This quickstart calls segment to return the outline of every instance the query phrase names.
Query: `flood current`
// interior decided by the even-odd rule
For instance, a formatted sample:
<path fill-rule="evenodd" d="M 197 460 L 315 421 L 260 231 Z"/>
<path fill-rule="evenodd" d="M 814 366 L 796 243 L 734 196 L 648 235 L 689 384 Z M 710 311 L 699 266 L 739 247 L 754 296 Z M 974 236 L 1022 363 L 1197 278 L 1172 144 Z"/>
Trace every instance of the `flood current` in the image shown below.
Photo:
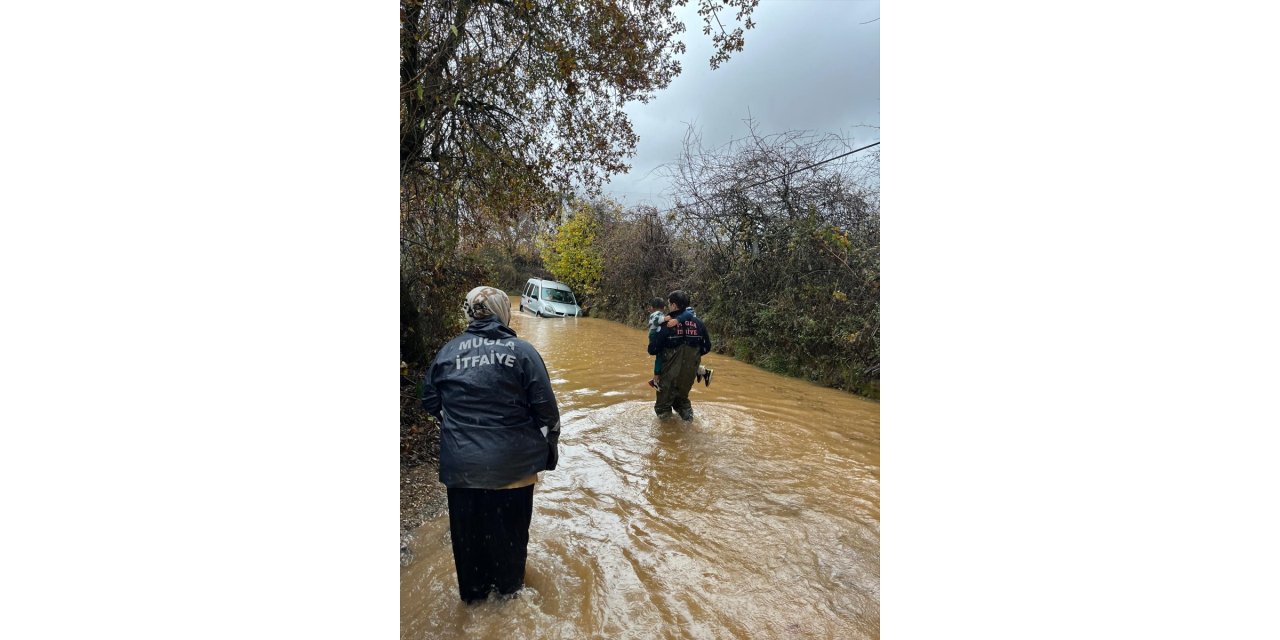
<path fill-rule="evenodd" d="M 697 383 L 691 395 L 695 419 L 659 421 L 653 411 L 654 391 L 645 384 L 652 370 L 645 331 L 594 318 L 540 319 L 512 307 L 512 328 L 537 348 L 546 362 L 562 415 L 559 467 L 541 474 L 535 490 L 525 586 L 516 599 L 465 606 L 458 597 L 446 514 L 426 522 L 413 533 L 414 562 L 401 569 L 401 638 L 442 638 L 879 638 L 879 405 L 852 395 L 770 373 L 712 352 L 702 362 L 714 370 L 710 387 Z"/>

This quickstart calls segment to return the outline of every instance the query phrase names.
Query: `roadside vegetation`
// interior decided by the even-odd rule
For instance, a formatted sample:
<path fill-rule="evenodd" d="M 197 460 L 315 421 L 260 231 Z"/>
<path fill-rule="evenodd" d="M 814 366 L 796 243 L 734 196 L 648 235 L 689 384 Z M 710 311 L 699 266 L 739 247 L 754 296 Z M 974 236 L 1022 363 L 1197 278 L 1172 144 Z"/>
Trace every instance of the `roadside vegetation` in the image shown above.
<path fill-rule="evenodd" d="M 591 314 L 641 326 L 640 304 L 677 288 L 691 292 L 696 310 L 715 338 L 716 351 L 776 372 L 879 399 L 879 229 L 878 154 L 875 148 L 840 165 L 835 162 L 786 175 L 851 149 L 841 138 L 793 132 L 769 136 L 752 136 L 716 150 L 705 150 L 691 132 L 681 159 L 671 170 L 678 205 L 664 211 L 642 208 L 623 210 L 605 199 L 574 207 L 567 223 L 557 227 L 558 236 L 568 236 L 600 260 L 601 270 L 589 262 L 547 262 L 554 276 L 580 290 Z"/>

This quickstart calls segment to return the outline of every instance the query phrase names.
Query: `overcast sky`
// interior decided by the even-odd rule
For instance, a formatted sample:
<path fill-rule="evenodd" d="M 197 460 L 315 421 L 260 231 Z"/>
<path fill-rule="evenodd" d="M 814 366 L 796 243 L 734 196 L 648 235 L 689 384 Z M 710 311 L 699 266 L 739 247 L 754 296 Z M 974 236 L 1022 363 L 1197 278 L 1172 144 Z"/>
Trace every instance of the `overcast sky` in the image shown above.
<path fill-rule="evenodd" d="M 716 148 L 747 133 L 746 117 L 753 117 L 762 136 L 790 130 L 807 130 L 820 134 L 834 133 L 851 138 L 852 148 L 879 140 L 879 131 L 858 125 L 879 126 L 879 22 L 860 24 L 879 18 L 879 0 L 763 0 L 752 15 L 757 27 L 745 32 L 745 48 L 713 72 L 708 65 L 712 52 L 710 37 L 701 33 L 701 19 L 696 13 L 696 0 L 680 11 L 688 50 L 680 59 L 684 71 L 648 104 L 632 103 L 626 108 L 639 140 L 630 173 L 614 177 L 603 191 L 623 205 L 650 204 L 663 208 L 670 204 L 667 178 L 654 168 L 677 161 L 688 123 L 700 130 L 704 147 Z M 722 17 L 728 30 L 733 13 Z"/>

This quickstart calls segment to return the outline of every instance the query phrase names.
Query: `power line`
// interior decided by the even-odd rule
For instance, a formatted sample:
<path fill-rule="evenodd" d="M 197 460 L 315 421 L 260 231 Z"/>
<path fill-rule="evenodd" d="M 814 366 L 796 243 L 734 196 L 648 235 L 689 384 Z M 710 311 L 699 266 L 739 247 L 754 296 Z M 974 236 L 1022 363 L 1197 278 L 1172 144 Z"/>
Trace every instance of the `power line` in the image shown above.
<path fill-rule="evenodd" d="M 871 144 L 831 158 L 826 159 L 811 165 L 753 184 L 742 189 L 749 189 L 792 175 L 801 171 L 807 170 L 866 149 L 879 145 L 879 141 Z"/>
<path fill-rule="evenodd" d="M 866 149 L 879 145 L 879 141 L 850 151 L 786 173 L 753 184 L 743 188 L 743 191 L 783 178 L 853 154 Z M 684 208 L 685 205 L 677 205 L 660 213 L 666 213 L 677 209 Z M 706 201 L 691 194 L 694 199 L 703 204 L 708 204 Z M 714 195 L 718 196 L 730 190 L 737 189 L 735 188 L 727 189 Z"/>

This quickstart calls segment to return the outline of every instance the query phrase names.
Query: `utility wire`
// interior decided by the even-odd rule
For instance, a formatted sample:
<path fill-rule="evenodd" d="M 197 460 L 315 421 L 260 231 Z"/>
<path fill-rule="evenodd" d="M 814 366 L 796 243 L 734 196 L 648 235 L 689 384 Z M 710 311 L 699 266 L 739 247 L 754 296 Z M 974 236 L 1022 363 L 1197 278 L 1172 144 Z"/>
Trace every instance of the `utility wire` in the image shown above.
<path fill-rule="evenodd" d="M 813 168 L 875 146 L 880 145 L 879 141 L 856 149 L 818 162 L 753 184 L 743 188 L 744 191 L 794 174 L 803 171 Z M 685 205 L 678 205 L 659 213 L 666 213 L 685 207 Z M 708 204 L 706 201 L 696 196 L 691 195 L 694 199 L 703 204 Z M 726 192 L 738 188 L 727 189 L 714 195 L 718 196 Z"/>
<path fill-rule="evenodd" d="M 807 170 L 866 149 L 879 145 L 879 141 L 871 144 L 831 158 L 826 159 L 811 165 L 762 181 L 743 188 L 743 190 L 749 189 L 792 175 L 801 171 Z"/>

